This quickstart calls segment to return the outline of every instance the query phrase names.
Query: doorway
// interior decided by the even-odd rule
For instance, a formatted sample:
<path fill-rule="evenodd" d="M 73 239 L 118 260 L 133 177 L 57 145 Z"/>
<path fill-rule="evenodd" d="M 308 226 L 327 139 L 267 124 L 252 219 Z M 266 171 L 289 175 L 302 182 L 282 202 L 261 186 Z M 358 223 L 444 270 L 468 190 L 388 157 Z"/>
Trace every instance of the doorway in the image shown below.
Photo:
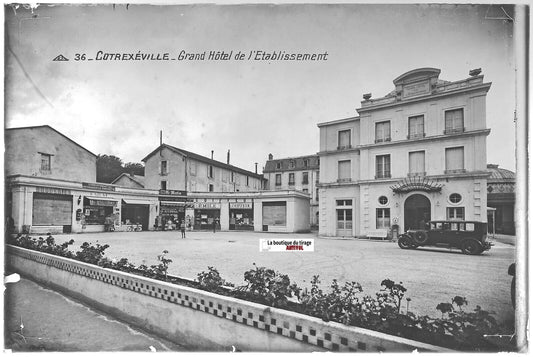
<path fill-rule="evenodd" d="M 404 231 L 411 229 L 424 229 L 424 222 L 427 222 L 431 220 L 431 205 L 430 201 L 426 196 L 419 194 L 414 194 L 406 199 L 404 206 Z"/>

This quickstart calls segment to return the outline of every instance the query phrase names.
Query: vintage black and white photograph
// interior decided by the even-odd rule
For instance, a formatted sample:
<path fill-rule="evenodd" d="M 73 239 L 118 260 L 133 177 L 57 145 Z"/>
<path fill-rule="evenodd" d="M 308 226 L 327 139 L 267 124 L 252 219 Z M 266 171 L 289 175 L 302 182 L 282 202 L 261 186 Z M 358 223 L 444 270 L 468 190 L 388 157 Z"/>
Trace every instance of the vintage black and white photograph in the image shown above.
<path fill-rule="evenodd" d="M 21 352 L 401 352 L 527 352 L 527 286 L 524 160 L 526 59 L 529 8 L 520 4 L 259 4 L 4 3 L 4 239 L 4 351 Z"/>

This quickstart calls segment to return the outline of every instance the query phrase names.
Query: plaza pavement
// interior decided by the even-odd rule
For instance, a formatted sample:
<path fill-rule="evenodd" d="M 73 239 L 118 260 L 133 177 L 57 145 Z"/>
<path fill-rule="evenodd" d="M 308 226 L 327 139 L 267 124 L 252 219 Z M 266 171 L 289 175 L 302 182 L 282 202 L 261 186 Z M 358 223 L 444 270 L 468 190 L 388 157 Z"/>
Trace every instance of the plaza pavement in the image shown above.
<path fill-rule="evenodd" d="M 168 270 L 171 274 L 193 279 L 201 272 L 212 266 L 218 270 L 223 278 L 237 285 L 244 284 L 243 275 L 245 271 L 253 268 L 253 264 L 274 269 L 287 275 L 301 287 L 309 287 L 313 275 L 319 275 L 323 288 L 327 288 L 335 278 L 342 284 L 347 281 L 355 281 L 361 283 L 365 294 L 373 295 L 380 289 L 381 280 L 390 279 L 402 283 L 407 289 L 406 296 L 411 298 L 409 310 L 416 313 L 441 316 L 435 308 L 439 302 L 450 302 L 455 295 L 466 297 L 468 304 L 467 309 L 473 310 L 477 304 L 486 310 L 495 312 L 498 320 L 512 325 L 514 314 L 510 298 L 510 288 L 511 278 L 507 273 L 508 266 L 514 261 L 515 253 L 513 245 L 495 239 L 492 249 L 478 256 L 463 255 L 460 251 L 438 248 L 419 248 L 415 250 L 401 250 L 395 242 L 319 237 L 316 233 L 300 234 L 283 234 L 252 232 L 187 232 L 187 238 L 182 240 L 178 231 L 158 232 L 114 232 L 87 234 L 55 235 L 57 243 L 72 239 L 76 240 L 71 250 L 78 250 L 83 242 L 110 244 L 105 256 L 109 258 L 126 258 L 134 264 L 158 264 L 157 255 L 168 249 L 167 257 L 173 260 Z M 315 238 L 315 252 L 292 251 L 278 252 L 259 252 L 260 239 L 291 239 Z"/>

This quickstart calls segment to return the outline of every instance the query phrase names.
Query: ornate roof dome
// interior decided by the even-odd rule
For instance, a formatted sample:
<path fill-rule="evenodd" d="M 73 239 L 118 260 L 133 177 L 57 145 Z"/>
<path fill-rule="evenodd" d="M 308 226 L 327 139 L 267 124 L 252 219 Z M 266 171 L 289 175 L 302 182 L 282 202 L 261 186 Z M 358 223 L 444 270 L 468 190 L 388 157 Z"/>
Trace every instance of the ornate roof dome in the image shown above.
<path fill-rule="evenodd" d="M 489 182 L 494 181 L 512 181 L 514 182 L 516 177 L 515 173 L 509 170 L 505 169 L 499 168 L 497 164 L 487 164 L 487 169 L 491 174 L 488 179 Z"/>

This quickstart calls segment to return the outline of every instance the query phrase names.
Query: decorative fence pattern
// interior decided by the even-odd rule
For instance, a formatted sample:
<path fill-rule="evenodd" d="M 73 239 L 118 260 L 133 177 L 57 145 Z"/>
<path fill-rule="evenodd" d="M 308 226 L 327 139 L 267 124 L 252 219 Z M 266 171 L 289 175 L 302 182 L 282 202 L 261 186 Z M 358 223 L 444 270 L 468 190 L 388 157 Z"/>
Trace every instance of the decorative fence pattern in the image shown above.
<path fill-rule="evenodd" d="M 239 325 L 244 325 L 261 330 L 267 339 L 272 334 L 283 336 L 296 342 L 316 346 L 316 351 L 377 352 L 421 351 L 442 352 L 450 350 L 373 331 L 332 322 L 325 322 L 317 318 L 220 295 L 188 287 L 168 283 L 119 271 L 112 270 L 65 258 L 12 246 L 6 246 L 7 264 L 16 269 L 22 266 L 15 260 L 21 258 L 80 276 L 85 277 L 124 289 L 124 293 L 132 292 L 144 295 L 186 308 L 202 312 L 213 317 L 229 320 Z M 197 331 L 204 336 L 208 331 Z M 29 272 L 20 271 L 22 275 Z M 136 315 L 136 319 L 144 317 Z"/>

